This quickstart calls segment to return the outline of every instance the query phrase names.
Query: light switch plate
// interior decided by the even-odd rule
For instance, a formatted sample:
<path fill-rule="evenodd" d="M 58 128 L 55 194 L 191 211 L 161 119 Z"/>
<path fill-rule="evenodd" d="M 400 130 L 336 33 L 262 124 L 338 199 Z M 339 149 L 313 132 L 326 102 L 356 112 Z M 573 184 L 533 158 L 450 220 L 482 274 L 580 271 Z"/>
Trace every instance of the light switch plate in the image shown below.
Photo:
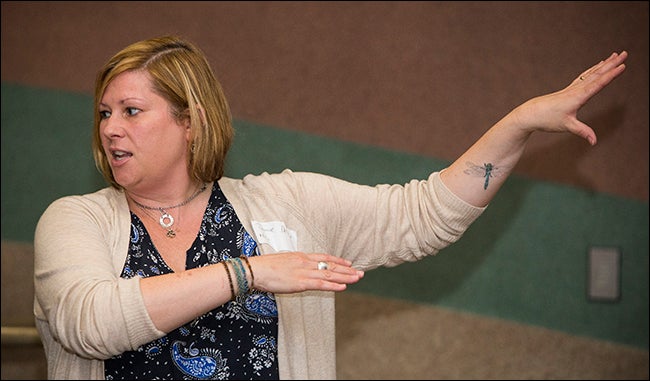
<path fill-rule="evenodd" d="M 595 246 L 589 248 L 588 257 L 588 279 L 587 292 L 589 300 L 605 302 L 615 302 L 619 300 L 621 296 L 620 287 L 621 280 L 620 273 L 621 253 L 617 247 Z"/>

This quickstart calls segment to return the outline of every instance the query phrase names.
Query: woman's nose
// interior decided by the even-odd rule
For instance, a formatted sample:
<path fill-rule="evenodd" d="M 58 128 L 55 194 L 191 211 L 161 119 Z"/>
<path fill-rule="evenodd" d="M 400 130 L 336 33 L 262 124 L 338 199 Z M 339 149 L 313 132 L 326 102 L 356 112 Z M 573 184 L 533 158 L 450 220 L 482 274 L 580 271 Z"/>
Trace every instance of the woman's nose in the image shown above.
<path fill-rule="evenodd" d="M 119 137 L 124 135 L 124 129 L 120 120 L 119 116 L 111 115 L 101 121 L 101 129 L 106 137 L 112 138 L 113 137 Z"/>

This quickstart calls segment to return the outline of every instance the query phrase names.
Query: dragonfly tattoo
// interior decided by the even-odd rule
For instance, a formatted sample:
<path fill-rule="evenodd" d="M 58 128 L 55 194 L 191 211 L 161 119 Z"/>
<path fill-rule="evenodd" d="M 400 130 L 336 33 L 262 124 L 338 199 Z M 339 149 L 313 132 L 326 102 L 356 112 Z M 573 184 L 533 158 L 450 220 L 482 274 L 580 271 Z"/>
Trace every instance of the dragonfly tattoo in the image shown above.
<path fill-rule="evenodd" d="M 497 177 L 504 173 L 502 167 L 496 167 L 491 163 L 484 163 L 483 166 L 480 166 L 468 161 L 466 164 L 469 168 L 463 171 L 466 174 L 477 177 L 484 177 L 484 189 L 487 189 L 490 177 Z"/>

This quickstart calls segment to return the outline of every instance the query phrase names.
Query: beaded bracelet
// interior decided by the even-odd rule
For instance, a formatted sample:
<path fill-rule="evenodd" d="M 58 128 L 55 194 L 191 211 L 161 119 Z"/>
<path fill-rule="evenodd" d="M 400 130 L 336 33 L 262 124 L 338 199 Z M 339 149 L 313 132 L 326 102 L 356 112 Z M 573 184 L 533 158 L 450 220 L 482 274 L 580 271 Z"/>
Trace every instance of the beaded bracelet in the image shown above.
<path fill-rule="evenodd" d="M 248 292 L 249 288 L 245 269 L 240 258 L 235 257 L 228 260 L 232 263 L 235 270 L 239 292 L 240 295 Z"/>
<path fill-rule="evenodd" d="M 249 269 L 251 277 L 251 282 L 250 289 L 253 289 L 254 287 L 254 278 L 255 280 L 254 274 L 252 268 L 248 259 L 249 258 L 244 255 L 242 255 L 241 258 L 244 259 L 244 260 L 246 264 Z"/>
<path fill-rule="evenodd" d="M 224 267 L 228 277 L 231 293 L 231 299 L 234 300 L 236 295 L 235 294 L 234 288 L 230 271 L 226 262 L 227 261 L 222 261 L 221 263 Z"/>

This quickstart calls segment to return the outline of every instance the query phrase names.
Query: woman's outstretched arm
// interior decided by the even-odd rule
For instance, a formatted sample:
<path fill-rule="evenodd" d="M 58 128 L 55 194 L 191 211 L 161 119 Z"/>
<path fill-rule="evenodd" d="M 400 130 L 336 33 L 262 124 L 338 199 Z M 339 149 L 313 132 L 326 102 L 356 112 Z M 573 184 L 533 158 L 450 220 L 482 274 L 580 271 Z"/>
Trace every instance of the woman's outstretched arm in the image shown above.
<path fill-rule="evenodd" d="M 593 129 L 578 119 L 577 114 L 581 107 L 585 104 L 625 70 L 624 62 L 628 56 L 627 51 L 613 53 L 606 59 L 586 70 L 566 87 L 556 92 L 530 99 L 514 109 L 493 126 L 474 144 L 441 174 L 442 180 L 451 191 L 470 204 L 477 206 L 485 206 L 490 202 L 522 156 L 529 138 L 535 131 L 552 132 L 568 132 L 584 138 L 592 145 L 596 144 L 597 138 Z"/>

